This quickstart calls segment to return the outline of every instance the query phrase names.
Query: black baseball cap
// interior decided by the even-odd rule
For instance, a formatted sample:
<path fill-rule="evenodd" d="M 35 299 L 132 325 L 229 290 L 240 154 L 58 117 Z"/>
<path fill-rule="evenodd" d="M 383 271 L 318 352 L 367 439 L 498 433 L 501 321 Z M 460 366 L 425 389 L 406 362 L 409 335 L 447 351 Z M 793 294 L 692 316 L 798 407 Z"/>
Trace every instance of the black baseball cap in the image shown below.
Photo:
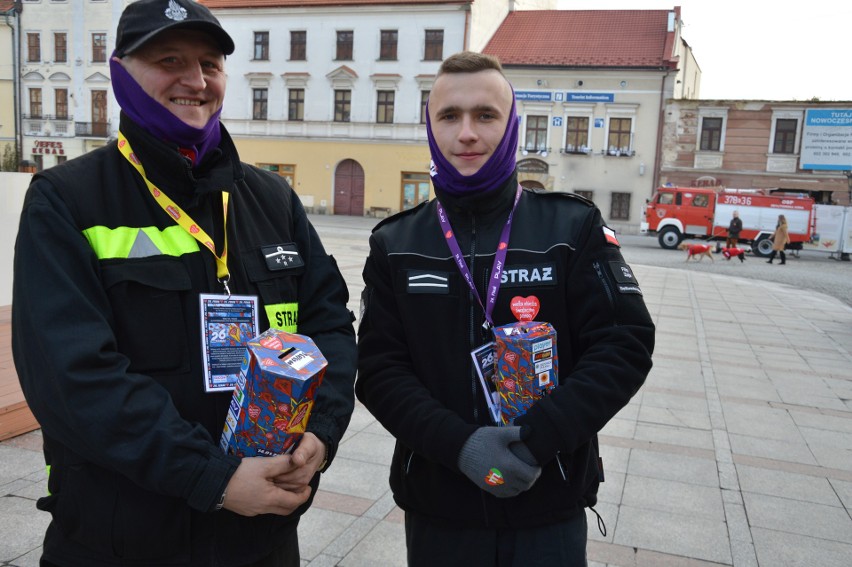
<path fill-rule="evenodd" d="M 139 0 L 129 4 L 122 13 L 117 28 L 115 56 L 123 57 L 137 49 L 161 32 L 174 29 L 191 29 L 206 32 L 214 39 L 226 56 L 232 54 L 235 47 L 232 39 L 208 8 L 192 0 Z"/>

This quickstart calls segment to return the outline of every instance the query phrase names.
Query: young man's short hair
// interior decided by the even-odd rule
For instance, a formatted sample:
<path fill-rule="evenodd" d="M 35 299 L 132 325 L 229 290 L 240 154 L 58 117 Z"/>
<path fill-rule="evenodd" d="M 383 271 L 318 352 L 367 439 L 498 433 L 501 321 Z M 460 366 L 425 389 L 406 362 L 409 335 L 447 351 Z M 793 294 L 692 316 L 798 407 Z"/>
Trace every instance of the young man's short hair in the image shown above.
<path fill-rule="evenodd" d="M 499 60 L 495 57 L 480 53 L 469 51 L 464 51 L 452 55 L 443 61 L 438 71 L 437 76 L 447 73 L 474 73 L 487 70 L 495 70 L 503 74 L 503 69 Z"/>

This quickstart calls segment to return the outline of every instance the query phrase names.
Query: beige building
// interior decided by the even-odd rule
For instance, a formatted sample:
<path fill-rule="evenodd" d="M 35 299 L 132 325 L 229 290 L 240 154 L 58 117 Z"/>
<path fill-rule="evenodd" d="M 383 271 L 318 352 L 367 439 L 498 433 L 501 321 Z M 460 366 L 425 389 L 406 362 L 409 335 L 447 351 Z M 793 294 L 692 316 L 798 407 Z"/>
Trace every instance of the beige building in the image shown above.
<path fill-rule="evenodd" d="M 660 168 L 660 183 L 681 186 L 705 185 L 747 189 L 782 189 L 798 191 L 812 195 L 818 202 L 851 205 L 852 178 L 847 177 L 852 171 L 852 102 L 724 100 L 671 100 L 666 104 Z"/>
<path fill-rule="evenodd" d="M 299 1 L 203 0 L 234 38 L 237 50 L 228 60 L 229 85 L 222 117 L 244 160 L 274 170 L 287 177 L 310 210 L 334 214 L 382 216 L 412 207 L 432 195 L 428 174 L 430 158 L 426 138 L 424 106 L 437 70 L 445 56 L 466 49 L 481 49 L 512 8 L 551 8 L 555 0 L 527 0 L 519 3 L 506 0 L 318 0 L 309 4 Z"/>
<path fill-rule="evenodd" d="M 19 132 L 18 121 L 19 111 L 17 81 L 17 61 L 19 22 L 19 14 L 14 1 L 10 0 L 0 0 L 0 102 L 0 147 L 0 169 L 6 165 L 1 162 L 9 151 L 14 152 L 19 142 Z"/>
<path fill-rule="evenodd" d="M 37 170 L 55 165 L 104 145 L 114 135 L 117 128 L 118 108 L 111 95 L 108 60 L 112 51 L 118 18 L 127 0 L 95 2 L 88 0 L 23 0 L 21 17 L 20 88 L 22 136 L 22 159 Z"/>
<path fill-rule="evenodd" d="M 656 187 L 663 111 L 666 100 L 697 97 L 700 85 L 700 70 L 683 36 L 680 9 L 665 10 L 571 11 L 531 11 L 510 13 L 483 51 L 499 57 L 515 90 L 521 129 L 518 159 L 520 182 L 526 186 L 581 194 L 598 204 L 608 224 L 622 233 L 637 233 L 646 200 Z"/>

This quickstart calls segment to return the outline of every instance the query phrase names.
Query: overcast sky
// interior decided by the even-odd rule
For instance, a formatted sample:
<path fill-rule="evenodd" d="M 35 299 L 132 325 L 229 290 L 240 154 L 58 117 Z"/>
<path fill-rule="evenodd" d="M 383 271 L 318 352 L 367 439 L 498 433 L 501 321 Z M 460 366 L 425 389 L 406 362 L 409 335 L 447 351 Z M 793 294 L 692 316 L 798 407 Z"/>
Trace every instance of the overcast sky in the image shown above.
<path fill-rule="evenodd" d="M 816 97 L 821 100 L 852 101 L 852 0 L 812 0 L 808 2 L 769 2 L 762 0 L 685 0 L 666 2 L 647 0 L 558 0 L 560 9 L 671 9 L 677 5 L 681 6 L 681 17 L 684 23 L 683 37 L 690 46 L 702 72 L 700 94 L 703 99 L 808 100 Z"/>

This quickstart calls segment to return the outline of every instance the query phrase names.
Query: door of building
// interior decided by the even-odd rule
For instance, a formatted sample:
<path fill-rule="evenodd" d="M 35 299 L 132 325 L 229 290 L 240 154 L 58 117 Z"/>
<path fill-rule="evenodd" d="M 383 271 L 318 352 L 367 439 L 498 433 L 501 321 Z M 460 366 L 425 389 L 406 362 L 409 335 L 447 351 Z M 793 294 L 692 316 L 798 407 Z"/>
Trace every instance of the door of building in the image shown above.
<path fill-rule="evenodd" d="M 364 216 L 364 172 L 362 166 L 354 160 L 346 159 L 338 165 L 335 172 L 334 191 L 334 215 Z"/>

